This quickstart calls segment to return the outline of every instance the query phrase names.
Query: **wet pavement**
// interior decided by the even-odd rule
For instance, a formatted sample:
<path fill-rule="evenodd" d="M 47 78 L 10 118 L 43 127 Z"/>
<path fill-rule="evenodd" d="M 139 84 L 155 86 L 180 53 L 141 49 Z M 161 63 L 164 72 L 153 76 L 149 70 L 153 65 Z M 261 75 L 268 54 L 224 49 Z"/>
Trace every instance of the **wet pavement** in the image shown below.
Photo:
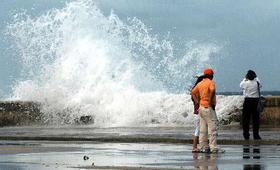
<path fill-rule="evenodd" d="M 38 169 L 125 169 L 129 170 L 148 169 L 241 169 L 270 169 L 275 170 L 280 168 L 280 136 L 279 129 L 275 128 L 274 129 L 262 128 L 260 135 L 262 136 L 263 140 L 253 141 L 255 140 L 244 141 L 242 135 L 242 131 L 235 127 L 220 129 L 219 134 L 218 141 L 221 147 L 227 151 L 223 154 L 195 154 L 191 153 L 191 139 L 193 128 L 156 127 L 130 128 L 125 127 L 121 128 L 99 128 L 87 126 L 41 127 L 33 127 L 8 127 L 0 128 L 0 169 L 29 169 L 33 170 Z"/>
<path fill-rule="evenodd" d="M 33 170 L 38 169 L 129 169 L 205 169 L 221 169 L 232 170 L 240 169 L 244 170 L 255 169 L 265 169 L 278 170 L 280 166 L 280 146 L 276 145 L 221 145 L 222 148 L 226 150 L 226 153 L 218 154 L 191 153 L 191 145 L 180 144 L 132 143 L 103 143 L 81 142 L 59 142 L 37 141 L 0 141 L 0 169 L 29 169 Z"/>
<path fill-rule="evenodd" d="M 145 127 L 141 128 L 137 127 L 110 128 L 99 128 L 87 126 L 74 126 L 52 127 L 37 127 L 33 126 L 31 127 L 8 127 L 0 128 L 0 140 L 31 140 L 66 141 L 84 141 L 107 142 L 140 143 L 138 142 L 159 143 L 191 143 L 192 133 L 193 135 L 193 129 L 184 127 L 180 128 L 168 127 Z M 251 141 L 244 141 L 243 138 L 241 129 L 237 127 L 233 127 L 229 128 L 219 129 L 218 143 L 223 144 L 274 144 L 280 144 L 280 137 L 279 128 L 261 128 L 260 134 L 263 140 L 259 141 L 249 140 Z"/>

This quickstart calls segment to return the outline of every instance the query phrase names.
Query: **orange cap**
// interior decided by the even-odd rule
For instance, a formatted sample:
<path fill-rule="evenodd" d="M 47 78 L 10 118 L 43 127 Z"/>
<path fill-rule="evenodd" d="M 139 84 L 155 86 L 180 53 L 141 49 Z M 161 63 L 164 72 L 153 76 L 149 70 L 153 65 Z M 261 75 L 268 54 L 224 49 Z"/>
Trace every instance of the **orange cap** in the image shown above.
<path fill-rule="evenodd" d="M 204 70 L 204 75 L 213 75 L 214 73 L 214 71 L 210 68 Z"/>

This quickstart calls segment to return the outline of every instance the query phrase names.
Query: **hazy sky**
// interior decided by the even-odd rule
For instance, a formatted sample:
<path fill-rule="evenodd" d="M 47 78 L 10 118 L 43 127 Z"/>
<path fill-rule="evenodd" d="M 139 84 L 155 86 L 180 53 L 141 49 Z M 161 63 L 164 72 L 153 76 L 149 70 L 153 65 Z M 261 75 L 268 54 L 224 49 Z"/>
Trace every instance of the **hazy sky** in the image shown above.
<path fill-rule="evenodd" d="M 234 0 L 216 0 L 212 1 L 196 0 L 187 1 L 181 0 L 161 0 L 151 1 L 147 0 L 137 1 L 122 0 L 113 2 L 109 0 L 100 0 L 101 7 L 108 11 L 111 7 L 120 16 L 139 16 L 143 22 L 152 27 L 155 32 L 162 32 L 169 31 L 179 39 L 192 40 L 197 40 L 201 42 L 215 42 L 223 46 L 221 53 L 221 58 L 217 64 L 216 80 L 220 91 L 238 91 L 240 81 L 248 69 L 254 69 L 264 84 L 264 90 L 279 90 L 280 80 L 278 74 L 280 71 L 280 47 L 279 49 L 280 36 L 279 32 L 280 28 L 280 1 L 275 0 L 267 2 L 259 0 L 252 1 Z"/>
<path fill-rule="evenodd" d="M 238 0 L 214 0 L 210 1 L 200 0 L 104 0 L 97 0 L 96 2 L 106 15 L 113 9 L 116 14 L 122 19 L 129 17 L 137 17 L 148 26 L 152 28 L 152 32 L 160 35 L 170 33 L 176 43 L 180 46 L 180 42 L 185 42 L 195 40 L 199 42 L 210 43 L 216 43 L 223 47 L 219 54 L 220 58 L 216 61 L 216 80 L 219 91 L 239 91 L 239 83 L 247 70 L 254 69 L 263 83 L 264 90 L 279 90 L 280 80 L 279 76 L 280 68 L 280 50 L 279 46 L 280 40 L 280 0 L 274 0 L 267 1 L 259 0 L 250 1 Z M 0 0 L 0 28 L 1 32 L 0 49 L 0 89 L 1 95 L 10 93 L 12 85 L 15 81 L 20 80 L 20 64 L 17 60 L 17 57 L 13 55 L 13 50 L 8 48 L 8 40 L 3 37 L 3 31 L 8 23 L 11 19 L 11 15 L 21 9 L 26 9 L 29 14 L 35 15 L 40 15 L 51 8 L 60 8 L 65 1 L 49 0 Z"/>

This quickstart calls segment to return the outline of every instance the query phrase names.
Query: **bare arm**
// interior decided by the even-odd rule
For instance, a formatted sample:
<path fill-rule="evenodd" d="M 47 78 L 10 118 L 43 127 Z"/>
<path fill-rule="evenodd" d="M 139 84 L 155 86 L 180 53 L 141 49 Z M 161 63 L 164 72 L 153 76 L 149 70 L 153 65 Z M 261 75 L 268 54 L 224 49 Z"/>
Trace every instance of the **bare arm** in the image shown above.
<path fill-rule="evenodd" d="M 210 100 L 209 102 L 210 102 L 212 108 L 215 110 L 216 102 L 216 88 L 215 83 L 212 83 L 210 86 L 209 96 Z"/>
<path fill-rule="evenodd" d="M 199 100 L 197 96 L 198 95 L 196 95 L 192 93 L 192 95 L 191 95 L 193 100 L 195 104 L 199 104 Z"/>
<path fill-rule="evenodd" d="M 194 87 L 191 92 L 191 95 L 193 100 L 195 104 L 199 104 L 199 91 L 197 87 Z"/>
<path fill-rule="evenodd" d="M 215 109 L 216 103 L 216 94 L 215 90 L 211 90 L 210 93 L 210 102 L 213 108 L 214 109 Z"/>

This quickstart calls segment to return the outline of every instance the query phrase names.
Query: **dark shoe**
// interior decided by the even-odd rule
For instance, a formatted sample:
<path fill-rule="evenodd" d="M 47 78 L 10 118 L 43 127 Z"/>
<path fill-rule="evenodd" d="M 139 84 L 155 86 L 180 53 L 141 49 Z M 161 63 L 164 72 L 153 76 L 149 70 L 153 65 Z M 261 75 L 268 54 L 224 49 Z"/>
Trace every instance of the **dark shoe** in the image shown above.
<path fill-rule="evenodd" d="M 258 135 L 259 136 L 254 136 L 254 140 L 261 140 L 262 138 Z"/>
<path fill-rule="evenodd" d="M 248 133 L 243 133 L 243 136 L 245 140 L 249 140 L 250 136 L 250 134 Z"/>
<path fill-rule="evenodd" d="M 249 137 L 245 136 L 247 137 L 244 136 L 245 141 L 246 140 L 249 140 Z"/>

